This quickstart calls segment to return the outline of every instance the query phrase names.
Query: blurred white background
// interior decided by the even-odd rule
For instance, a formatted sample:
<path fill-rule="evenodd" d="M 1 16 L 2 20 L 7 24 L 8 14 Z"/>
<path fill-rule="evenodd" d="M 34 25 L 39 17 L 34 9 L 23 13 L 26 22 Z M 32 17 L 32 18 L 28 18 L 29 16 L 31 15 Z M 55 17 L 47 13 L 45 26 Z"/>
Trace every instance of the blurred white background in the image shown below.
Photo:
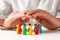
<path fill-rule="evenodd" d="M 60 0 L 59 0 L 59 4 L 57 5 L 59 5 L 58 10 L 57 14 L 58 12 L 57 17 L 60 17 Z M 10 0 L 3 0 L 6 1 L 9 3 L 10 3 Z"/>

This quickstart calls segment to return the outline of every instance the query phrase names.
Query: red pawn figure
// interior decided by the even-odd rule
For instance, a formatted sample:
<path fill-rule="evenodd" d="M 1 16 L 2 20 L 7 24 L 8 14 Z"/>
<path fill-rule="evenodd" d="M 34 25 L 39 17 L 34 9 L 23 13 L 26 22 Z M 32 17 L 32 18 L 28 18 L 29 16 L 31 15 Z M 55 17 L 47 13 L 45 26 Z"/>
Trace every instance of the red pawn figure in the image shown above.
<path fill-rule="evenodd" d="M 22 25 L 16 25 L 17 28 L 16 29 L 17 34 L 21 34 L 22 31 L 21 26 Z"/>
<path fill-rule="evenodd" d="M 39 25 L 36 25 L 35 28 L 35 35 L 39 34 Z"/>

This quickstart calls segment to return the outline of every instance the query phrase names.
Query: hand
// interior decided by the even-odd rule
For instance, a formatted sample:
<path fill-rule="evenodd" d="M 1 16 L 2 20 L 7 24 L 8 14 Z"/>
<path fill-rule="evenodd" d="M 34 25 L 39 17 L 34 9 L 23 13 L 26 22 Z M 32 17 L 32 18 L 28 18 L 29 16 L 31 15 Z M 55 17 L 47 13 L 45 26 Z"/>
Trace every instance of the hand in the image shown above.
<path fill-rule="evenodd" d="M 21 12 L 17 11 L 15 12 L 14 12 L 10 15 L 8 17 L 4 22 L 4 27 L 9 28 L 13 28 L 18 24 L 22 25 L 23 24 L 29 21 L 29 18 L 25 16 L 25 14 Z M 22 18 L 27 18 L 23 20 L 22 19 Z"/>
<path fill-rule="evenodd" d="M 27 13 L 27 17 L 31 17 L 30 18 L 32 17 L 40 23 L 45 27 L 50 30 L 52 30 L 58 28 L 60 26 L 60 22 L 58 21 L 56 17 L 53 16 L 48 12 L 44 10 L 36 9 L 35 10 L 31 10 L 28 12 Z"/>

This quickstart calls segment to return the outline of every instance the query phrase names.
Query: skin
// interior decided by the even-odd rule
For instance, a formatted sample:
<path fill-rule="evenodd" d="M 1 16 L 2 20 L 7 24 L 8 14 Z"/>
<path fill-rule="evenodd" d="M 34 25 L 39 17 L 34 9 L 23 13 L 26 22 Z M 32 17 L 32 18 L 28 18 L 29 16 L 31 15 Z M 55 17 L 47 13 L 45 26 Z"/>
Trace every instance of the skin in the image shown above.
<path fill-rule="evenodd" d="M 5 19 L 0 18 L 0 26 L 2 26 Z"/>
<path fill-rule="evenodd" d="M 17 11 L 13 12 L 10 16 L 9 14 L 8 18 L 5 19 L 3 26 L 7 28 L 15 28 L 16 25 L 19 24 L 21 25 L 29 21 L 29 18 L 25 16 L 25 14 L 21 12 Z M 26 17 L 25 18 L 27 19 L 22 20 L 22 18 Z"/>
<path fill-rule="evenodd" d="M 5 16 L 0 16 L 0 26 L 3 26 L 3 24 L 5 20 L 7 17 Z"/>
<path fill-rule="evenodd" d="M 21 25 L 29 21 L 30 18 L 33 18 L 43 25 L 45 27 L 50 30 L 52 30 L 56 29 L 60 27 L 60 19 L 58 19 L 50 14 L 50 13 L 44 10 L 38 9 L 33 9 L 35 10 L 31 10 L 27 11 L 24 13 L 17 11 L 12 13 L 7 17 L 9 18 L 6 18 L 4 22 L 2 20 L 2 25 L 7 28 L 14 28 L 16 24 L 21 24 Z M 20 19 L 24 17 L 27 17 L 25 18 L 27 19 L 23 20 Z"/>
<path fill-rule="evenodd" d="M 60 27 L 60 19 L 58 19 L 50 14 L 50 13 L 44 10 L 36 9 L 32 10 L 29 11 L 29 13 L 28 11 L 26 16 L 31 18 L 31 17 L 38 21 L 40 23 L 45 27 L 50 30 L 52 30 L 56 29 Z"/>

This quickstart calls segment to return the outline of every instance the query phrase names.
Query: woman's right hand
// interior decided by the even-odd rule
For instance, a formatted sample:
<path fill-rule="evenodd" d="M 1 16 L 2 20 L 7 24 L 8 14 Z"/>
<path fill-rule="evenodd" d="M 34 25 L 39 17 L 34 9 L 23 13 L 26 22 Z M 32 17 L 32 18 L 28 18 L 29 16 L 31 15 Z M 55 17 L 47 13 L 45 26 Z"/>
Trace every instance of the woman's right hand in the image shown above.
<path fill-rule="evenodd" d="M 3 25 L 5 26 L 3 27 L 9 28 L 13 28 L 18 24 L 22 25 L 23 24 L 29 21 L 29 18 L 25 16 L 25 14 L 19 11 L 16 11 L 14 12 L 8 16 L 9 17 L 5 20 Z M 23 21 L 22 18 L 25 18 Z"/>

